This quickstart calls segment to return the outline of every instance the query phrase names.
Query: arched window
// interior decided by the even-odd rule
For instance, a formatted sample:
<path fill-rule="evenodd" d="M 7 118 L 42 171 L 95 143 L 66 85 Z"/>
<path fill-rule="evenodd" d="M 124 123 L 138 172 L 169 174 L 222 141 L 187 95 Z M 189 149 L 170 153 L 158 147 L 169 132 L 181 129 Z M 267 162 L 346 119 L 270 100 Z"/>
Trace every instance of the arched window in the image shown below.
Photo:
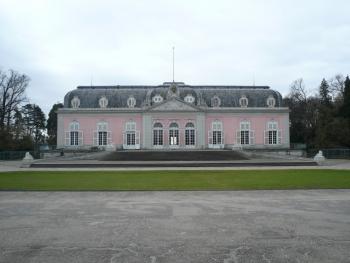
<path fill-rule="evenodd" d="M 278 128 L 278 124 L 277 121 L 269 121 L 267 124 L 267 129 L 265 132 L 265 144 L 272 145 L 282 144 L 281 143 L 281 132 Z"/>
<path fill-rule="evenodd" d="M 71 132 L 72 131 L 78 131 L 79 129 L 79 122 L 75 121 L 74 121 L 72 122 L 71 122 L 69 126 Z"/>
<path fill-rule="evenodd" d="M 250 122 L 248 121 L 244 121 L 240 122 L 240 144 L 245 145 L 249 145 L 250 143 Z"/>
<path fill-rule="evenodd" d="M 67 147 L 68 146 L 77 146 L 82 145 L 82 141 L 83 137 L 82 132 L 79 130 L 80 128 L 79 122 L 75 121 L 74 121 L 69 124 L 69 131 L 67 131 L 65 137 Z"/>
<path fill-rule="evenodd" d="M 248 105 L 248 98 L 244 95 L 239 99 L 239 103 L 241 107 L 247 107 Z"/>
<path fill-rule="evenodd" d="M 239 128 L 237 131 L 236 140 L 237 138 L 237 144 L 246 145 L 251 145 L 255 144 L 255 134 L 254 130 L 251 129 L 251 125 L 250 121 L 241 121 L 240 124 Z"/>
<path fill-rule="evenodd" d="M 221 101 L 219 97 L 218 96 L 214 96 L 211 100 L 211 103 L 212 107 L 220 107 L 221 103 Z"/>
<path fill-rule="evenodd" d="M 97 125 L 97 145 L 100 146 L 104 146 L 108 145 L 108 123 L 106 122 L 99 122 Z"/>
<path fill-rule="evenodd" d="M 274 107 L 275 107 L 275 102 L 276 104 L 275 98 L 273 96 L 269 96 L 267 100 L 267 106 L 271 108 Z"/>
<path fill-rule="evenodd" d="M 108 99 L 104 96 L 100 98 L 99 101 L 99 106 L 102 108 L 106 108 L 108 104 Z"/>
<path fill-rule="evenodd" d="M 125 124 L 126 143 L 127 146 L 131 146 L 136 144 L 136 122 L 132 121 L 130 121 Z"/>
<path fill-rule="evenodd" d="M 169 129 L 169 145 L 172 146 L 178 146 L 179 144 L 179 127 L 177 123 L 174 122 L 170 124 Z"/>
<path fill-rule="evenodd" d="M 130 96 L 127 100 L 127 104 L 129 108 L 134 108 L 136 104 L 136 99 L 132 96 Z"/>
<path fill-rule="evenodd" d="M 223 129 L 222 122 L 220 121 L 213 121 L 212 124 L 212 144 L 215 145 L 219 145 L 223 144 Z"/>
<path fill-rule="evenodd" d="M 128 120 L 125 124 L 123 135 L 123 148 L 126 149 L 140 149 L 140 132 L 141 131 L 137 130 L 137 124 L 135 121 L 131 120 L 129 122 Z"/>
<path fill-rule="evenodd" d="M 194 146 L 195 144 L 195 127 L 193 123 L 191 122 L 190 122 L 186 124 L 185 129 L 185 145 L 188 146 Z"/>
<path fill-rule="evenodd" d="M 79 108 L 80 104 L 80 100 L 77 96 L 73 96 L 75 97 L 71 100 L 71 104 L 72 108 L 77 109 L 75 108 Z"/>
<path fill-rule="evenodd" d="M 153 145 L 156 146 L 163 146 L 163 127 L 161 123 L 158 122 L 153 125 Z"/>

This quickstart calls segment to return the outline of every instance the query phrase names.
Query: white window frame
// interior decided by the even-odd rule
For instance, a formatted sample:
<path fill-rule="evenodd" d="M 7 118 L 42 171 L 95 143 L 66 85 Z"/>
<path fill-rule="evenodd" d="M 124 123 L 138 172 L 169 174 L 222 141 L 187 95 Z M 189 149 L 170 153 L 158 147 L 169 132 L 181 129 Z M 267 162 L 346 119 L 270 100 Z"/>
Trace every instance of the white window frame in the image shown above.
<path fill-rule="evenodd" d="M 70 123 L 67 131 L 65 131 L 65 146 L 70 147 L 78 147 L 83 145 L 83 133 L 80 129 L 80 125 L 78 121 L 74 121 Z"/>
<path fill-rule="evenodd" d="M 125 123 L 123 135 L 123 149 L 140 149 L 140 132 L 141 131 L 137 130 L 137 125 L 135 121 L 129 121 Z"/>
<path fill-rule="evenodd" d="M 180 131 L 178 123 L 174 122 L 170 123 L 168 131 L 168 143 L 170 148 L 178 148 L 180 145 Z"/>
<path fill-rule="evenodd" d="M 220 149 L 224 148 L 224 136 L 223 125 L 222 121 L 216 120 L 212 122 L 211 126 L 211 130 L 208 131 L 208 146 L 209 148 Z"/>
<path fill-rule="evenodd" d="M 159 122 L 157 122 L 153 124 L 152 131 L 152 144 L 154 148 L 163 148 L 164 146 L 164 131 L 163 124 Z M 157 125 L 159 124 L 160 126 Z M 161 145 L 160 143 L 161 141 Z"/>
<path fill-rule="evenodd" d="M 185 126 L 185 147 L 188 148 L 192 148 L 196 147 L 196 130 L 195 126 L 193 122 L 187 122 Z"/>
<path fill-rule="evenodd" d="M 246 121 L 241 121 L 239 125 L 239 129 L 236 132 L 236 143 L 241 146 L 245 146 L 254 145 L 255 143 L 255 131 L 251 129 L 251 123 L 252 122 L 244 120 Z"/>
<path fill-rule="evenodd" d="M 282 144 L 282 132 L 278 127 L 278 122 L 276 121 L 268 121 L 266 125 L 266 129 L 267 128 L 264 132 L 264 144 L 270 146 L 278 146 Z"/>
<path fill-rule="evenodd" d="M 104 147 L 111 146 L 112 144 L 112 132 L 108 129 L 109 127 L 108 122 L 104 121 L 101 121 L 96 124 L 96 129 L 97 130 L 93 131 L 93 145 L 99 147 L 103 148 Z"/>

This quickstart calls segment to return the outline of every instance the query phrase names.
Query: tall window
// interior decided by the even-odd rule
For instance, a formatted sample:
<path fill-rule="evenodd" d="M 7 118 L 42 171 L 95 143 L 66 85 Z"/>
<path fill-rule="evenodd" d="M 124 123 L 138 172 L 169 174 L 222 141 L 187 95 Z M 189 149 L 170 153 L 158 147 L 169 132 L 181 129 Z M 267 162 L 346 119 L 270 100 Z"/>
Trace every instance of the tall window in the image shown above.
<path fill-rule="evenodd" d="M 156 146 L 162 146 L 163 144 L 163 128 L 162 124 L 158 122 L 159 123 L 155 123 L 153 127 L 153 145 Z"/>
<path fill-rule="evenodd" d="M 98 145 L 101 146 L 106 146 L 108 144 L 107 139 L 108 134 L 107 130 L 108 128 L 108 124 L 105 122 L 101 122 L 97 124 L 98 134 Z"/>
<path fill-rule="evenodd" d="M 69 145 L 74 146 L 78 146 L 79 144 L 79 123 L 76 121 L 72 121 L 74 122 L 70 123 L 69 130 L 70 128 L 69 135 Z"/>
<path fill-rule="evenodd" d="M 214 121 L 212 124 L 212 144 L 223 144 L 222 131 L 222 122 L 218 121 Z"/>
<path fill-rule="evenodd" d="M 271 121 L 267 123 L 267 131 L 265 131 L 265 144 L 274 145 L 280 144 L 281 142 L 281 132 L 282 131 L 278 130 L 278 123 L 275 121 Z"/>
<path fill-rule="evenodd" d="M 136 143 L 136 123 L 134 122 L 127 122 L 126 125 L 126 143 L 128 146 L 135 145 Z"/>
<path fill-rule="evenodd" d="M 71 131 L 70 134 L 70 145 L 74 146 L 78 146 L 79 144 L 78 135 L 78 131 Z"/>
<path fill-rule="evenodd" d="M 171 123 L 169 127 L 169 145 L 171 146 L 175 146 L 179 145 L 179 127 L 177 123 Z"/>
<path fill-rule="evenodd" d="M 245 121 L 240 123 L 240 144 L 245 145 L 251 144 L 250 143 L 250 122 Z"/>
<path fill-rule="evenodd" d="M 99 136 L 98 139 L 98 145 L 101 146 L 106 146 L 107 144 L 107 132 L 105 131 L 99 131 L 98 136 Z"/>
<path fill-rule="evenodd" d="M 185 145 L 188 146 L 194 146 L 195 144 L 195 127 L 193 123 L 187 123 L 185 127 Z"/>

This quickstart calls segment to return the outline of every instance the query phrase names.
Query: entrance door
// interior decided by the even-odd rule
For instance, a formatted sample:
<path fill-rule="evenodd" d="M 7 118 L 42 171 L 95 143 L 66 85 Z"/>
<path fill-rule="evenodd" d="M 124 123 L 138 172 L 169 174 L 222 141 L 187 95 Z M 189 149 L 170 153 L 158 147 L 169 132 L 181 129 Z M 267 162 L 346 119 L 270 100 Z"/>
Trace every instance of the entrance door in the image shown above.
<path fill-rule="evenodd" d="M 179 145 L 179 128 L 177 123 L 171 123 L 169 127 L 169 146 L 172 147 L 178 147 Z"/>

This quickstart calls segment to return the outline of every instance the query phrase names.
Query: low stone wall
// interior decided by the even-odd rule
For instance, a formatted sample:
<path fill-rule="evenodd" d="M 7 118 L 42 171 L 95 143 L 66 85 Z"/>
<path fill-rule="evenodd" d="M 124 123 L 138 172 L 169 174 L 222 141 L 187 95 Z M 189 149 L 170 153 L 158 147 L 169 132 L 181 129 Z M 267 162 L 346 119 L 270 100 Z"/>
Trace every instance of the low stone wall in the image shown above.
<path fill-rule="evenodd" d="M 250 158 L 260 158 L 258 157 L 271 158 L 290 159 L 294 159 L 305 158 L 307 153 L 303 150 L 289 150 L 277 149 L 275 150 L 243 150 L 244 154 Z"/>

